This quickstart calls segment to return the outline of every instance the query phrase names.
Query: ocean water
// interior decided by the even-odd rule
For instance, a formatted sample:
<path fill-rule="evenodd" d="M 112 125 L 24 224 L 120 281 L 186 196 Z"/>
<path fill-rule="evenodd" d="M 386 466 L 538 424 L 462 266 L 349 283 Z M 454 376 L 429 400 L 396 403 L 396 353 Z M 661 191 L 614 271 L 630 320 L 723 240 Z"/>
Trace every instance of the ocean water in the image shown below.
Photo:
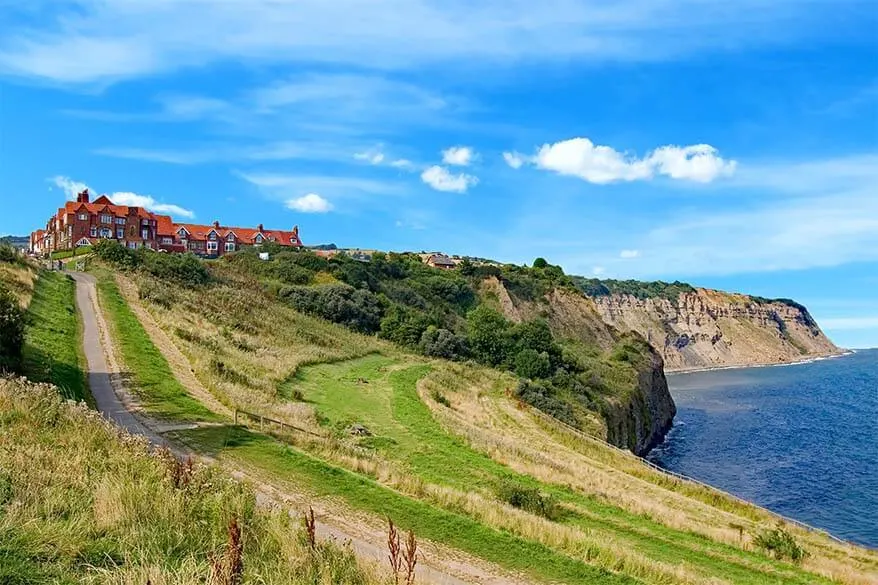
<path fill-rule="evenodd" d="M 878 350 L 863 350 L 847 356 L 788 366 L 720 370 L 669 375 L 668 380 L 678 411 L 674 425 L 665 442 L 648 455 L 650 460 L 666 468 L 695 478 L 784 515 L 823 529 L 840 538 L 878 549 Z"/>

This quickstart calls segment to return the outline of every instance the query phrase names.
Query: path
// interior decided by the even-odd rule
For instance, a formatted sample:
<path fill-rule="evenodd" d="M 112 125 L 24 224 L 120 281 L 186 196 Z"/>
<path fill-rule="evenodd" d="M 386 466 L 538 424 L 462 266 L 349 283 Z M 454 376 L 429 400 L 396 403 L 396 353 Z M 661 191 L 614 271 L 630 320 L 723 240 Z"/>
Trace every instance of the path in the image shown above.
<path fill-rule="evenodd" d="M 171 447 L 179 454 L 189 451 L 172 444 L 157 431 L 157 425 L 153 422 L 148 423 L 133 414 L 134 404 L 122 386 L 107 327 L 97 301 L 96 279 L 92 275 L 78 272 L 69 272 L 76 282 L 76 300 L 83 322 L 83 346 L 87 362 L 89 385 L 98 409 L 105 417 L 130 433 L 144 436 L 155 445 Z M 497 575 L 495 571 L 480 567 L 480 563 L 461 554 L 459 560 L 445 557 L 440 549 L 424 560 L 424 552 L 419 552 L 420 562 L 416 571 L 419 582 L 440 585 L 515 585 L 527 582 Z M 318 517 L 317 532 L 319 537 L 349 544 L 357 556 L 387 565 L 387 554 L 384 543 L 385 534 L 366 530 L 357 530 L 355 535 L 353 527 L 332 525 L 325 522 L 320 509 L 314 508 Z M 240 470 L 231 472 L 235 478 L 249 481 L 258 487 L 257 502 L 268 507 L 293 503 L 300 508 L 306 507 L 306 499 L 285 493 L 266 483 L 256 480 Z M 425 563 L 440 559 L 443 566 L 453 570 L 456 575 Z M 202 460 L 215 463 L 211 458 L 198 454 Z M 423 543 L 430 548 L 435 548 L 429 543 Z"/>

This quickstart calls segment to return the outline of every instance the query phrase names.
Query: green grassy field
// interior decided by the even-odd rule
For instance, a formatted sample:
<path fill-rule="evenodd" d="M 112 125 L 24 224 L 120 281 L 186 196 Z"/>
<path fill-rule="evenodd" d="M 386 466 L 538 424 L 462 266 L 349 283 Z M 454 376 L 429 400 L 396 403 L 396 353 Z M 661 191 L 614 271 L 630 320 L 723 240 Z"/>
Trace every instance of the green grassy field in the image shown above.
<path fill-rule="evenodd" d="M 99 270 L 96 271 L 101 306 L 113 334 L 114 342 L 124 364 L 126 383 L 137 395 L 145 411 L 156 418 L 173 421 L 215 421 L 223 419 L 189 396 L 174 376 L 165 358 L 152 343 L 148 335 L 121 295 L 111 273 Z"/>
<path fill-rule="evenodd" d="M 335 501 L 377 517 L 388 515 L 420 536 L 523 573 L 537 582 L 640 582 L 653 584 L 720 582 L 751 584 L 867 583 L 876 559 L 863 551 L 835 546 L 818 535 L 796 532 L 813 556 L 798 565 L 770 558 L 750 544 L 750 537 L 772 518 L 758 508 L 729 503 L 705 488 L 680 485 L 607 446 L 579 442 L 529 417 L 507 397 L 509 382 L 503 374 L 463 364 L 453 364 L 408 354 L 390 345 L 290 311 L 244 283 L 214 285 L 208 293 L 168 284 L 154 303 L 144 299 L 155 295 L 155 281 L 136 279 L 124 299 L 111 278 L 101 277 L 102 302 L 116 324 L 115 337 L 134 331 L 142 360 L 125 360 L 133 376 L 160 371 L 171 377 L 142 328 L 129 327 L 136 318 L 124 302 L 142 302 L 180 347 L 207 388 L 241 407 L 308 428 L 323 438 L 288 436 L 284 442 L 250 430 L 224 426 L 180 432 L 176 437 L 237 467 L 256 471 L 260 480 Z M 555 499 L 563 512 L 551 520 L 500 501 L 498 487 L 507 480 Z M 174 420 L 197 420 L 201 415 L 183 406 L 168 407 L 168 396 L 149 384 L 139 387 L 143 400 L 158 412 L 174 410 Z M 347 431 L 355 423 L 367 427 L 371 436 L 353 436 Z M 235 376 L 218 376 L 212 365 L 219 361 Z M 442 395 L 450 406 L 437 404 L 431 391 Z M 177 386 L 172 402 L 188 395 Z M 745 527 L 739 541 L 737 523 Z"/>
<path fill-rule="evenodd" d="M 35 285 L 32 299 L 28 308 L 28 323 L 23 354 L 23 373 L 31 380 L 55 384 L 66 398 L 91 402 L 91 396 L 87 387 L 81 343 L 81 325 L 75 302 L 75 282 L 68 276 L 59 272 L 42 271 Z"/>

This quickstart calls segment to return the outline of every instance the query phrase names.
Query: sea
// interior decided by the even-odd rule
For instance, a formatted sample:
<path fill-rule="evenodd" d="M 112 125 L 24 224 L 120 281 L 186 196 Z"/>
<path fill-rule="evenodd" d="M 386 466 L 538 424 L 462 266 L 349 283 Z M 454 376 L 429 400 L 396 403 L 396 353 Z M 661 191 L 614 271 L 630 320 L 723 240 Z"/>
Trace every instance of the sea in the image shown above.
<path fill-rule="evenodd" d="M 857 351 L 843 356 L 792 365 L 717 370 L 667 375 L 670 389 L 678 409 L 675 422 L 664 443 L 652 451 L 648 458 L 662 467 L 697 479 L 788 517 L 821 529 L 843 539 L 878 550 L 878 349 Z"/>

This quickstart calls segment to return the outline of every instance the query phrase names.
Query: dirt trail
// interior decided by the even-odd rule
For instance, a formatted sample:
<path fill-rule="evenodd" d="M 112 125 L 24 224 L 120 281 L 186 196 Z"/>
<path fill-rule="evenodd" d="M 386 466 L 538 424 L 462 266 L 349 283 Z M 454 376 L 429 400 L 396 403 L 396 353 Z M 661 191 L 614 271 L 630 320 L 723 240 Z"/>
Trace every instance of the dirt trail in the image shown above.
<path fill-rule="evenodd" d="M 156 445 L 169 447 L 179 455 L 192 455 L 207 463 L 222 464 L 216 460 L 169 441 L 161 433 L 179 429 L 179 425 L 165 425 L 139 414 L 137 402 L 124 387 L 107 326 L 99 306 L 94 276 L 89 274 L 70 272 L 76 283 L 76 300 L 83 322 L 83 345 L 87 361 L 89 385 L 99 410 L 104 416 L 129 432 L 143 436 Z M 339 511 L 312 501 L 305 495 L 283 491 L 254 477 L 241 469 L 229 469 L 233 477 L 253 483 L 257 490 L 257 502 L 266 507 L 281 507 L 299 515 L 312 504 L 317 518 L 317 534 L 321 538 L 348 544 L 358 556 L 383 565 L 387 564 L 386 534 L 381 530 L 368 526 L 368 522 L 357 523 L 350 513 L 343 515 Z M 440 585 L 524 585 L 530 582 L 510 575 L 486 562 L 429 542 L 422 542 L 419 547 L 418 582 Z M 191 394 L 219 414 L 227 415 L 231 412 L 206 390 L 192 373 L 185 356 L 177 349 L 147 311 L 133 303 L 129 303 L 150 337 L 168 361 L 174 374 Z M 119 282 L 123 288 L 131 283 Z"/>

